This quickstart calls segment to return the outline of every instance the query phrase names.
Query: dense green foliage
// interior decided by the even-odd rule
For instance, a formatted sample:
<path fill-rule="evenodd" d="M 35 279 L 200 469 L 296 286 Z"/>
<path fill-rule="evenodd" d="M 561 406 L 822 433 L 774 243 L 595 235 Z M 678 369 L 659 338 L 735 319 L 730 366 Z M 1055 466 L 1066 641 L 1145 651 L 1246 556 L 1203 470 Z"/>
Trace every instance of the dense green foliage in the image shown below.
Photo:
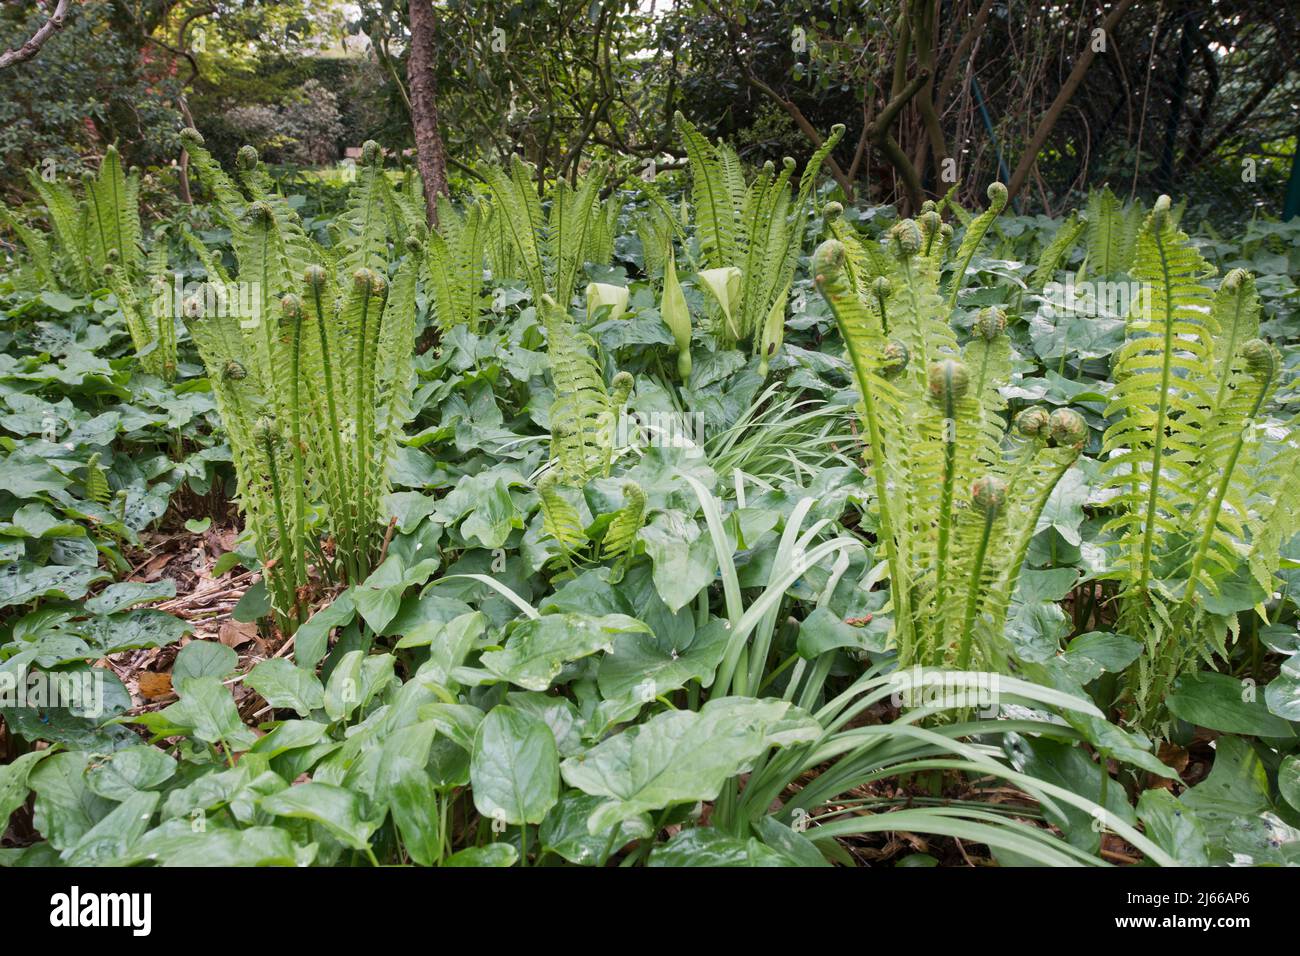
<path fill-rule="evenodd" d="M 1159 864 L 1296 862 L 1300 847 L 1297 757 L 1295 303 L 1300 227 L 1256 220 L 1234 240 L 1188 238 L 1167 198 L 1145 211 L 1102 195 L 1066 221 L 1007 215 L 1005 188 L 978 214 L 947 198 L 898 221 L 890 208 L 845 204 L 788 164 L 746 176 L 735 153 L 682 124 L 691 182 L 608 190 L 602 165 L 555 183 L 521 160 L 492 169 L 427 228 L 417 176 L 391 177 L 372 143 L 337 209 L 320 209 L 283 190 L 249 148 L 228 175 L 193 131 L 184 134 L 195 181 L 213 198 L 189 220 L 141 231 L 125 173 L 113 157 L 83 193 L 52 183 L 41 206 L 12 212 L 27 250 L 1 278 L 0 679 L 100 673 L 102 707 L 1 705 L 0 818 L 20 820 L 25 836 L 0 849 L 3 864 L 826 865 L 865 862 L 888 830 L 931 836 L 926 862 L 971 850 L 1002 864 L 1105 864 L 1119 857 Z M 192 281 L 163 366 L 134 336 L 135 293 L 174 269 Z M 215 637 L 169 579 L 222 581 L 242 594 L 234 618 L 259 622 L 258 639 L 234 651 Z M 159 528 L 188 542 L 233 518 L 232 547 L 194 573 L 136 574 Z M 1200 747 L 1196 727 L 1218 733 L 1209 778 L 1181 778 L 1169 749 Z M 143 692 L 158 672 L 169 673 L 174 696 Z"/>

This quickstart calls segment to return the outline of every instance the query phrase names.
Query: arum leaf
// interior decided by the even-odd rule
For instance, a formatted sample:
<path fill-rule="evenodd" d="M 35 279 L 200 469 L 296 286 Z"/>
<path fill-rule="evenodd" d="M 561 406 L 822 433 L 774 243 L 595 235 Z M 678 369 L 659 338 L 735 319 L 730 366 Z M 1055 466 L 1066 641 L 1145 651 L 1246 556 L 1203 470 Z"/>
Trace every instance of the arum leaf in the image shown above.
<path fill-rule="evenodd" d="M 285 659 L 270 659 L 258 663 L 245 679 L 245 685 L 256 691 L 273 707 L 291 709 L 304 717 L 324 705 L 324 690 L 318 678 L 312 673 L 296 667 Z"/>
<path fill-rule="evenodd" d="M 554 737 L 545 723 L 538 718 L 511 707 L 502 705 L 493 708 L 481 722 L 475 735 L 470 771 L 473 800 L 478 811 L 487 818 L 515 825 L 540 824 L 558 800 L 559 779 L 558 754 Z"/>
<path fill-rule="evenodd" d="M 54 751 L 48 749 L 29 752 L 18 757 L 9 764 L 0 765 L 0 821 L 7 821 L 12 813 L 26 801 L 30 788 L 28 781 L 32 772 L 41 761 L 53 755 Z"/>
<path fill-rule="evenodd" d="M 370 836 L 378 826 L 378 821 L 368 821 L 362 815 L 361 798 L 358 793 L 331 784 L 308 782 L 287 789 L 260 800 L 261 809 L 273 815 L 309 820 L 323 827 L 348 847 L 357 850 L 368 850 Z"/>
<path fill-rule="evenodd" d="M 821 728 L 808 717 L 785 725 L 787 715 L 798 718 L 799 712 L 786 701 L 720 698 L 708 701 L 699 711 L 667 711 L 613 736 L 579 756 L 565 760 L 561 769 L 566 782 L 586 793 L 610 798 L 591 815 L 587 826 L 593 832 L 642 813 L 683 803 L 715 799 L 728 779 L 744 771 L 775 742 L 770 734 L 780 731 L 782 745 L 814 739 Z"/>
<path fill-rule="evenodd" d="M 420 865 L 433 865 L 441 854 L 442 838 L 437 799 L 433 781 L 426 767 L 436 728 L 431 721 L 402 727 L 384 741 L 379 768 L 380 792 L 385 796 L 404 845 L 412 860 Z"/>
<path fill-rule="evenodd" d="M 883 650 L 867 643 L 871 633 L 865 628 L 860 628 L 849 625 L 827 607 L 818 607 L 800 624 L 797 645 L 800 656 L 812 660 L 829 651 L 845 648 Z"/>
<path fill-rule="evenodd" d="M 353 650 L 344 655 L 330 674 L 324 693 L 323 706 L 328 717 L 335 722 L 349 717 L 357 710 L 364 707 L 394 679 L 395 660 L 392 655 L 366 655 L 363 651 Z"/>
<path fill-rule="evenodd" d="M 127 854 L 128 850 L 147 830 L 160 798 L 158 793 L 140 791 L 127 796 L 117 807 L 83 835 L 74 845 L 63 852 L 62 859 L 67 866 L 76 867 L 119 864 Z"/>
<path fill-rule="evenodd" d="M 544 849 L 578 865 L 604 866 L 610 855 L 634 840 L 649 838 L 652 834 L 652 823 L 648 813 L 629 819 L 595 833 L 588 832 L 587 822 L 592 813 L 602 802 L 601 798 L 570 790 L 561 797 L 558 804 L 547 815 L 539 830 L 539 838 Z M 616 826 L 617 834 L 612 833 Z"/>
<path fill-rule="evenodd" d="M 1295 733 L 1289 722 L 1270 713 L 1262 700 L 1257 698 L 1254 686 L 1223 674 L 1204 672 L 1181 676 L 1165 702 L 1171 714 L 1192 724 L 1227 733 L 1269 737 L 1294 737 Z"/>
<path fill-rule="evenodd" d="M 236 708 L 230 692 L 219 679 L 211 676 L 199 676 L 182 681 L 175 685 L 181 700 L 163 710 L 159 715 L 175 727 L 182 728 L 196 739 L 209 743 L 223 743 L 236 750 L 245 750 L 256 740 L 256 736 L 244 724 Z"/>
<path fill-rule="evenodd" d="M 92 585 L 112 578 L 108 572 L 93 568 L 62 566 L 41 566 L 25 561 L 18 561 L 0 567 L 0 609 L 15 605 L 26 604 L 40 598 L 57 598 L 75 600 L 84 596 Z"/>
<path fill-rule="evenodd" d="M 349 589 L 338 596 L 331 604 L 312 615 L 295 633 L 294 657 L 299 667 L 312 668 L 324 657 L 327 649 L 329 633 L 335 628 L 347 625 L 355 617 L 355 608 L 352 597 L 353 589 Z"/>
<path fill-rule="evenodd" d="M 782 854 L 753 838 L 743 839 L 709 828 L 695 828 L 682 831 L 664 845 L 655 849 L 647 865 L 653 867 L 787 867 L 792 862 Z"/>
<path fill-rule="evenodd" d="M 443 866 L 450 867 L 490 867 L 501 868 L 513 866 L 518 858 L 518 850 L 510 843 L 499 842 L 480 847 L 470 847 L 453 854 L 444 861 Z"/>
<path fill-rule="evenodd" d="M 44 761 L 30 773 L 29 782 L 36 795 L 33 818 L 34 826 L 56 849 L 63 850 L 73 846 L 114 808 L 113 802 L 96 795 L 88 788 L 86 772 L 92 757 L 85 752 L 57 753 Z"/>
<path fill-rule="evenodd" d="M 234 674 L 238 663 L 238 656 L 234 650 L 216 641 L 191 641 L 178 653 L 173 669 L 173 681 L 178 682 L 185 679 L 203 676 L 210 676 L 222 680 Z"/>
<path fill-rule="evenodd" d="M 1141 645 L 1135 640 L 1127 636 L 1108 632 L 1092 631 L 1081 635 L 1071 640 L 1061 658 L 1071 676 L 1080 684 L 1087 684 L 1105 672 L 1119 673 L 1129 666 L 1141 653 Z"/>
<path fill-rule="evenodd" d="M 1146 835 L 1184 866 L 1209 866 L 1205 829 L 1193 811 L 1164 789 L 1153 789 L 1143 792 L 1138 802 L 1137 815 L 1142 822 Z"/>
<path fill-rule="evenodd" d="M 135 582 L 123 582 L 111 584 L 92 598 L 86 600 L 84 606 L 87 611 L 93 614 L 111 614 L 144 602 L 174 598 L 176 594 L 175 581 L 169 578 L 165 578 L 159 581 L 147 583 Z"/>
<path fill-rule="evenodd" d="M 306 865 L 314 854 L 314 850 L 301 859 L 284 829 L 270 826 L 251 827 L 243 830 L 209 828 L 195 833 L 189 820 L 174 820 L 146 834 L 133 847 L 136 857 L 155 862 L 161 866 L 184 867 L 241 867 Z"/>
<path fill-rule="evenodd" d="M 87 776 L 87 782 L 91 791 L 105 798 L 121 801 L 142 790 L 149 790 L 165 782 L 175 774 L 176 761 L 161 749 L 149 746 L 136 746 L 117 751 L 105 761 L 90 767 Z"/>
<path fill-rule="evenodd" d="M 1278 771 L 1278 781 L 1279 791 L 1290 806 L 1300 811 L 1300 758 L 1292 754 L 1283 760 Z"/>
<path fill-rule="evenodd" d="M 525 689 L 539 691 L 548 689 L 566 662 L 586 657 L 601 649 L 611 649 L 615 635 L 630 632 L 649 632 L 649 628 L 643 623 L 626 615 L 616 614 L 594 617 L 578 614 L 552 614 L 525 621 L 515 628 L 503 650 L 484 653 L 481 657 L 481 665 L 495 675 Z"/>
<path fill-rule="evenodd" d="M 693 680 L 708 686 L 726 649 L 729 633 L 723 620 L 714 618 L 696 633 L 681 647 L 676 647 L 670 638 L 642 632 L 622 634 L 615 640 L 613 652 L 602 658 L 598 672 L 598 684 L 602 697 L 607 701 L 620 701 L 634 699 L 641 703 L 685 686 Z"/>

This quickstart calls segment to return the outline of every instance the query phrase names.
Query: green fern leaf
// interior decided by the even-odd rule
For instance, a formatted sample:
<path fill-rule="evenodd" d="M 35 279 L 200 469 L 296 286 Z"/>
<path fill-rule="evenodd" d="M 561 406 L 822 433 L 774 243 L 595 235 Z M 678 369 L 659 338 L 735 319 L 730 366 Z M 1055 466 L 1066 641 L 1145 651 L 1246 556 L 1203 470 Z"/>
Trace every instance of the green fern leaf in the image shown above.
<path fill-rule="evenodd" d="M 646 515 L 646 497 L 642 489 L 634 482 L 628 481 L 623 486 L 624 506 L 616 513 L 608 526 L 602 542 L 602 557 L 606 559 L 625 554 L 631 547 L 637 534 L 644 523 Z"/>

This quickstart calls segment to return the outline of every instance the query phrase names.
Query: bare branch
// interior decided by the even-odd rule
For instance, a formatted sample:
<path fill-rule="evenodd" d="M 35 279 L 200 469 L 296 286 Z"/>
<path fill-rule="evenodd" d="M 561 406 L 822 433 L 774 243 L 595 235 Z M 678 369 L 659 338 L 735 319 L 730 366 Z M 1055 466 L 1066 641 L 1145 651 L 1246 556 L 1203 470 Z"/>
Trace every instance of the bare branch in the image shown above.
<path fill-rule="evenodd" d="M 61 30 L 65 23 L 70 0 L 59 0 L 53 13 L 39 29 L 29 39 L 16 49 L 9 49 L 0 55 L 0 68 L 4 68 L 16 63 L 24 62 L 35 57 L 45 43 L 56 31 Z"/>
<path fill-rule="evenodd" d="M 1008 185 L 1008 191 L 1011 198 L 1015 198 L 1025 183 L 1043 145 L 1083 79 L 1096 55 L 1095 47 L 1090 42 L 1080 54 L 1066 80 L 1052 104 L 1039 120 L 1038 126 L 1026 147 Z M 1119 0 L 1102 25 L 1104 35 L 1109 36 L 1132 4 L 1134 0 Z"/>

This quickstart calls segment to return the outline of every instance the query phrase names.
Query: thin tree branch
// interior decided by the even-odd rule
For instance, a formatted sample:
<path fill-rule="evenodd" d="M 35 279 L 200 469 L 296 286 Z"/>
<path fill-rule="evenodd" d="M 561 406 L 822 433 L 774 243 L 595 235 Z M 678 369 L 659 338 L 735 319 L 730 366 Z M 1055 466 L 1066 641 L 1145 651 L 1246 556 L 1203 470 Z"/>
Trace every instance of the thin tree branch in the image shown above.
<path fill-rule="evenodd" d="M 0 55 L 0 69 L 29 60 L 36 56 L 47 41 L 55 32 L 62 29 L 66 20 L 70 0 L 58 0 L 55 10 L 27 41 L 17 48 L 7 50 Z"/>
<path fill-rule="evenodd" d="M 1088 70 L 1096 54 L 1090 40 L 1083 50 L 1054 101 L 1041 118 L 1008 184 L 1009 197 L 1014 198 L 1022 188 L 1044 144 Z M 1119 0 L 1102 25 L 1103 34 L 1108 37 L 1131 6 L 1134 0 Z"/>

